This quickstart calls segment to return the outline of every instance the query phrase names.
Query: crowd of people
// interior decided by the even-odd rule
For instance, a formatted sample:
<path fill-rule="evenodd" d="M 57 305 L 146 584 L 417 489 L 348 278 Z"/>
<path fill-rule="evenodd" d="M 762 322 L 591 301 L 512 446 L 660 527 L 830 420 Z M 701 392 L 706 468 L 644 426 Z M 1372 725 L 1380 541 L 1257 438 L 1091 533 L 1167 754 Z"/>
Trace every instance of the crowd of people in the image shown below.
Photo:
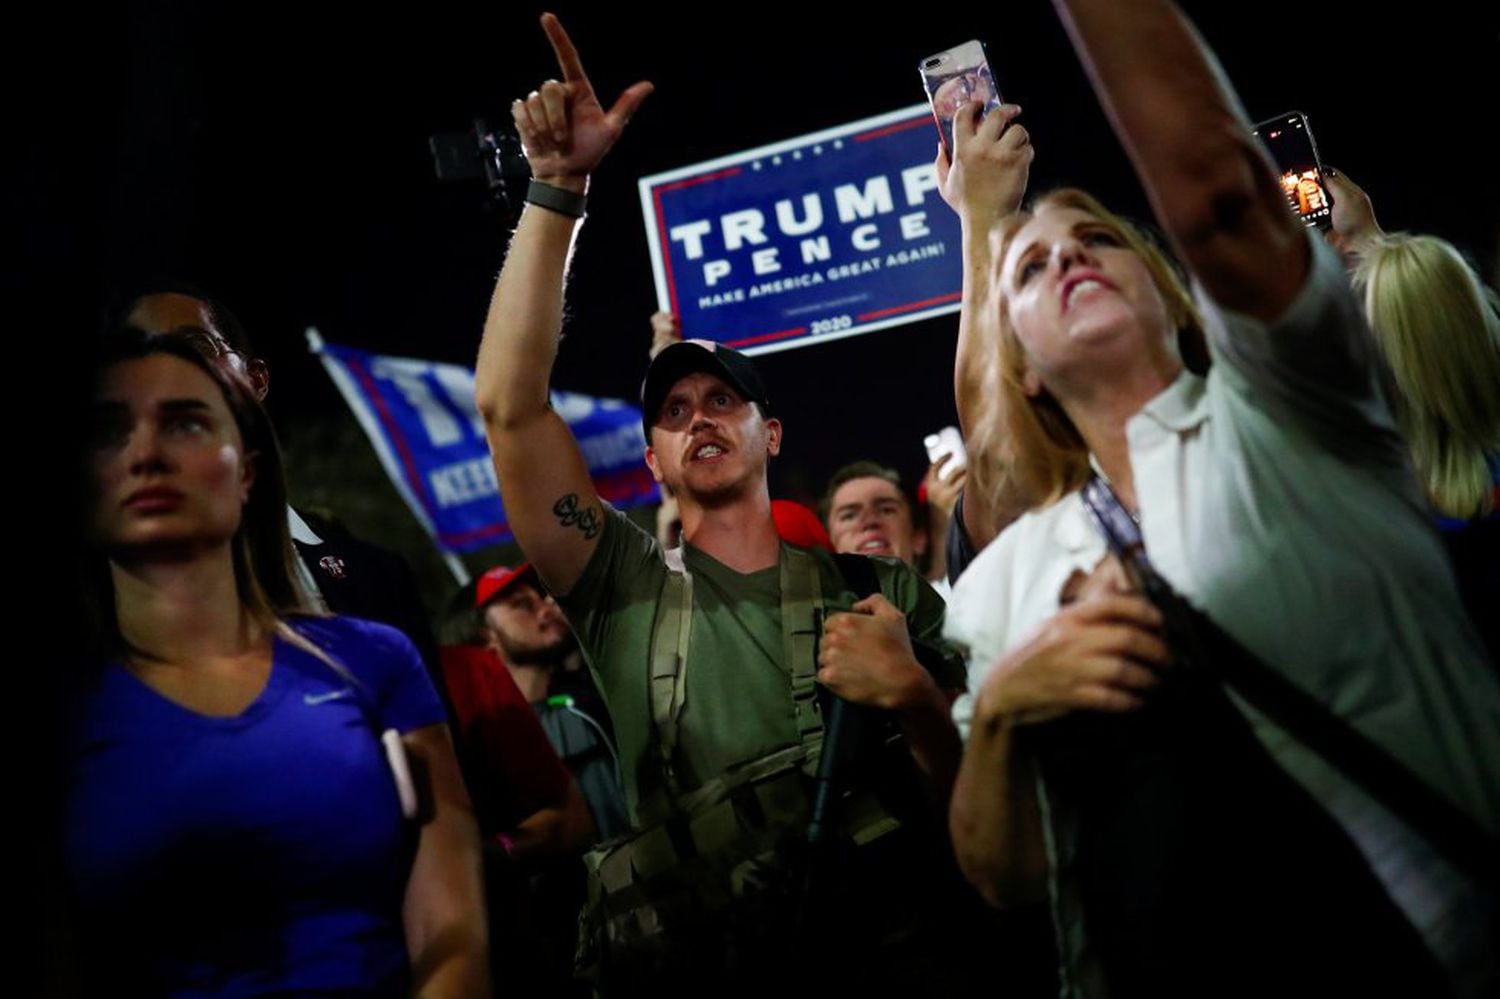
<path fill-rule="evenodd" d="M 456 595 L 436 635 L 402 560 L 292 506 L 265 400 L 271 375 L 232 313 L 197 288 L 152 287 L 124 302 L 94 361 L 85 640 L 65 751 L 67 925 L 78 994 L 222 995 L 759 994 L 770 989 L 956 995 L 981 987 L 1065 997 L 1383 993 L 1477 998 L 1500 991 L 1500 621 L 1500 303 L 1455 248 L 1435 236 L 1383 232 L 1363 189 L 1331 169 L 1332 230 L 1304 228 L 1210 52 L 1172 3 L 1058 0 L 1062 21 L 1152 204 L 1159 235 L 1124 219 L 1082 189 L 1027 192 L 1033 149 L 1014 105 L 963 104 L 937 164 L 941 195 L 962 221 L 964 269 L 953 391 L 968 460 L 940 459 L 912 491 L 895 470 L 856 454 L 829 479 L 817 510 L 771 496 L 767 472 L 789 432 L 754 361 L 659 314 L 641 392 L 646 463 L 665 497 L 654 533 L 599 498 L 569 427 L 548 404 L 572 253 L 595 175 L 653 88 L 638 82 L 605 107 L 557 18 L 541 17 L 561 73 L 511 107 L 533 177 L 477 346 L 476 401 L 523 564 L 493 567 Z"/>

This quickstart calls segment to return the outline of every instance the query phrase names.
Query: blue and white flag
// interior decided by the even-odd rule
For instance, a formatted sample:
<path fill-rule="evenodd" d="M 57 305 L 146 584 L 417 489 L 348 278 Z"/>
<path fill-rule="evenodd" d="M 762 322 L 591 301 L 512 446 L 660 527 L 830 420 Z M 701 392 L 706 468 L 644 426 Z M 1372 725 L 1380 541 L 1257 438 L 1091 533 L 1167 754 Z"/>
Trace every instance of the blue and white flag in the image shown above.
<path fill-rule="evenodd" d="M 920 105 L 639 180 L 639 187 L 660 307 L 679 316 L 684 336 L 717 340 L 754 355 L 849 336 L 958 310 L 962 284 L 960 226 L 956 214 L 942 201 L 933 160 L 939 137 L 927 104 Z"/>
<path fill-rule="evenodd" d="M 511 538 L 481 420 L 475 405 L 475 371 L 464 366 L 372 353 L 326 342 L 311 328 L 307 338 L 364 430 L 395 487 L 444 553 L 465 554 Z M 639 408 L 616 400 L 555 391 L 551 395 L 552 407 L 571 427 L 600 497 L 620 508 L 659 501 L 659 491 L 643 461 L 645 443 Z"/>

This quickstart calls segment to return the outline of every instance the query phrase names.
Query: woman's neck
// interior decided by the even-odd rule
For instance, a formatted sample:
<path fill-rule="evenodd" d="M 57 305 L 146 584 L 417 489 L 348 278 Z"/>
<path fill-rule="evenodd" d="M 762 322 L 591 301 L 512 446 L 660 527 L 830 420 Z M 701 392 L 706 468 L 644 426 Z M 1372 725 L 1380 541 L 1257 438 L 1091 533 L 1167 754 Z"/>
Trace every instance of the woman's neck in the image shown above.
<path fill-rule="evenodd" d="M 1150 401 L 1171 385 L 1182 371 L 1182 364 L 1174 356 L 1162 363 L 1144 365 L 1134 371 L 1120 372 L 1097 391 L 1072 400 L 1064 407 L 1113 490 L 1127 508 L 1134 513 L 1138 508 L 1126 429 L 1127 422 Z"/>
<path fill-rule="evenodd" d="M 128 648 L 150 660 L 181 663 L 237 655 L 264 638 L 261 628 L 241 604 L 229 544 L 211 550 L 173 560 L 148 559 L 111 561 L 111 568 L 120 633 Z"/>

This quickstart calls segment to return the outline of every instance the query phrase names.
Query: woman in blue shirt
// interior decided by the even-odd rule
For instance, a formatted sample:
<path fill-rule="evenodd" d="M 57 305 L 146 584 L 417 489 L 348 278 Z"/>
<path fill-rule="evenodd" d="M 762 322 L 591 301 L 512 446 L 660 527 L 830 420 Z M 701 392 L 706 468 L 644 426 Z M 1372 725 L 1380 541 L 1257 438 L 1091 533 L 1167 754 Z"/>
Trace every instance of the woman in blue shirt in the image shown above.
<path fill-rule="evenodd" d="M 112 339 L 97 369 L 90 450 L 93 623 L 87 635 L 97 669 L 77 698 L 68 769 L 66 848 L 85 973 L 114 992 L 230 996 L 297 993 L 380 995 L 488 993 L 477 833 L 437 697 L 409 640 L 388 627 L 354 619 L 313 615 L 292 570 L 280 460 L 268 419 L 254 397 L 242 359 L 211 333 L 184 330 L 153 338 L 131 331 Z"/>

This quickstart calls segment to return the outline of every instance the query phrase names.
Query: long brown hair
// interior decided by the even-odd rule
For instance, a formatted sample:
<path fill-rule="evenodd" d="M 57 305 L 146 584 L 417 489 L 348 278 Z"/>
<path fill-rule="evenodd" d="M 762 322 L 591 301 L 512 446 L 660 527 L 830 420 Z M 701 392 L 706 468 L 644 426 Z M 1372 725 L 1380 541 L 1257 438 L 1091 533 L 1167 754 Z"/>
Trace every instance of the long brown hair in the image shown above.
<path fill-rule="evenodd" d="M 284 468 L 271 421 L 256 397 L 253 386 L 238 367 L 214 360 L 213 334 L 193 327 L 154 335 L 130 327 L 104 338 L 91 370 L 96 387 L 113 365 L 156 355 L 173 356 L 203 371 L 219 388 L 239 430 L 246 454 L 255 456 L 256 475 L 231 545 L 238 599 L 258 625 L 287 636 L 286 617 L 318 613 L 297 575 L 286 513 L 287 496 Z M 129 653 L 120 631 L 108 562 L 92 544 L 84 568 L 84 601 L 89 620 L 89 652 L 97 662 Z"/>
<path fill-rule="evenodd" d="M 1203 325 L 1185 283 L 1173 263 L 1147 231 L 1106 209 L 1097 199 L 1080 189 L 1062 188 L 1035 199 L 1029 209 L 1007 219 L 992 237 L 994 266 L 984 307 L 976 311 L 976 326 L 985 347 L 975 352 L 971 363 L 983 369 L 971 373 L 971 383 L 984 386 L 980 417 L 969 442 L 972 484 L 992 510 L 1036 509 L 1053 503 L 1081 487 L 1089 477 L 1088 450 L 1080 434 L 1060 404 L 1045 388 L 1033 397 L 1022 386 L 1026 369 L 1023 349 L 1008 319 L 1008 307 L 1000 276 L 1000 265 L 1019 230 L 1044 207 L 1076 208 L 1095 217 L 1141 258 L 1163 300 L 1169 320 L 1177 329 L 1183 363 L 1198 374 L 1207 371 L 1208 357 Z"/>

